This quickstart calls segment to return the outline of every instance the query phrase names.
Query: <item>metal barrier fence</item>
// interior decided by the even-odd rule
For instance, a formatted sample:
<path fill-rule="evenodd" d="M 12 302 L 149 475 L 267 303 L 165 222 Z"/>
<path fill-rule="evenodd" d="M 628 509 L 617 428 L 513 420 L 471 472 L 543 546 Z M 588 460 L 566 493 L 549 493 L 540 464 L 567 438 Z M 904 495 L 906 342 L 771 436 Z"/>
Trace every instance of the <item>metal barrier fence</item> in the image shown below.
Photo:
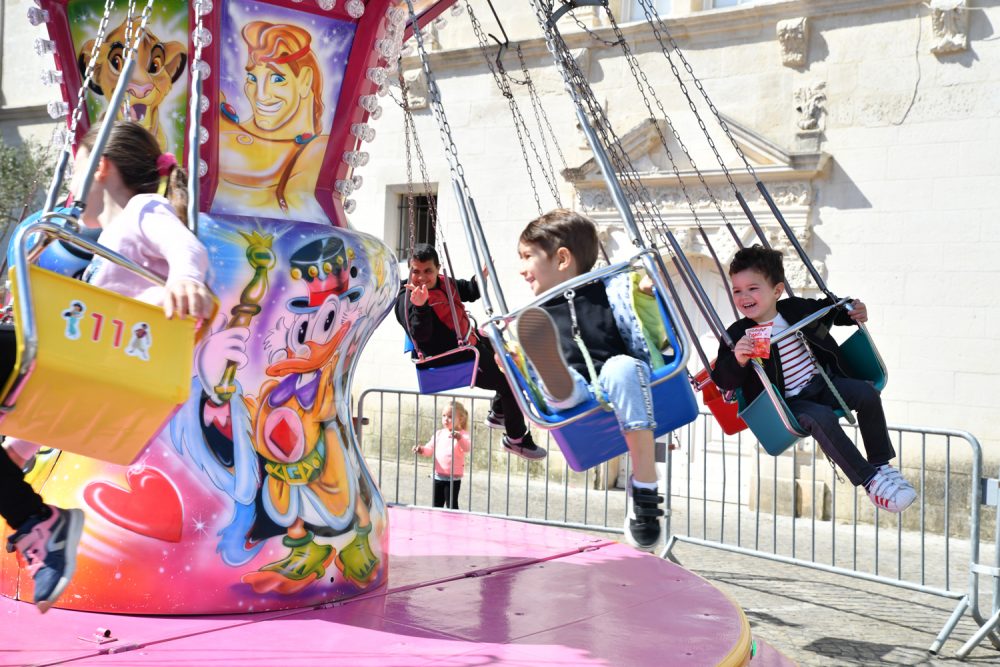
<path fill-rule="evenodd" d="M 661 459 L 667 499 L 666 544 L 661 555 L 668 558 L 679 541 L 862 579 L 956 600 L 956 607 L 929 649 L 936 654 L 966 612 L 981 628 L 956 654 L 963 658 L 986 637 L 1000 649 L 995 630 L 1000 623 L 1000 515 L 991 542 L 994 566 L 980 562 L 984 503 L 997 507 L 998 479 L 983 479 L 981 446 L 973 435 L 963 431 L 889 426 L 897 453 L 897 465 L 920 492 L 916 504 L 898 516 L 874 509 L 862 492 L 837 478 L 812 439 L 801 442 L 781 457 L 764 454 L 751 435 L 725 436 L 707 412 L 695 422 L 673 433 Z M 625 516 L 625 492 L 613 487 L 616 479 L 627 479 L 629 462 L 611 462 L 580 474 L 569 470 L 548 434 L 535 433 L 554 456 L 530 464 L 505 452 L 501 442 L 502 433 L 485 427 L 489 397 L 466 391 L 423 396 L 414 391 L 373 387 L 360 396 L 357 409 L 362 446 L 387 502 L 430 506 L 432 464 L 413 453 L 413 446 L 426 444 L 441 426 L 439 414 L 454 399 L 467 407 L 472 448 L 459 491 L 459 505 L 465 511 L 572 528 L 621 533 Z M 981 584 L 991 583 L 992 611 L 988 619 L 980 612 Z M 857 429 L 844 423 L 845 430 L 858 441 Z"/>

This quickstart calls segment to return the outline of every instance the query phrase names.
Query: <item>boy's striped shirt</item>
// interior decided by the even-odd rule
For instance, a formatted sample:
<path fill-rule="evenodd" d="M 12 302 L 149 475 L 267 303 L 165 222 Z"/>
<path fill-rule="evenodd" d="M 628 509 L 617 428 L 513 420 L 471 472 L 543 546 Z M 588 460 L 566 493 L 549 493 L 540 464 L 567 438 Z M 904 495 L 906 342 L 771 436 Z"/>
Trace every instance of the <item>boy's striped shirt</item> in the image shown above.
<path fill-rule="evenodd" d="M 792 397 L 798 394 L 809 382 L 817 372 L 816 365 L 812 360 L 803 342 L 793 334 L 783 339 L 776 344 L 780 360 L 785 390 L 783 394 L 787 397 Z M 790 324 L 779 314 L 772 323 L 772 337 L 788 328 Z"/>

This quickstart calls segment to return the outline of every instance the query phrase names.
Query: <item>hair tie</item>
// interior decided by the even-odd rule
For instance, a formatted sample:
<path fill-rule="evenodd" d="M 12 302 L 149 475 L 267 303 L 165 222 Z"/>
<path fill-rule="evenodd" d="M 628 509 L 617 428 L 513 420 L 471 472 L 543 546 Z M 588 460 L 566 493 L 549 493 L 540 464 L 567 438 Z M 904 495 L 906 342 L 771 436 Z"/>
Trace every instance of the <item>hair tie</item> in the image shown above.
<path fill-rule="evenodd" d="M 156 166 L 158 173 L 161 177 L 165 177 L 169 175 L 171 170 L 178 165 L 176 157 L 171 152 L 164 152 L 156 159 Z"/>

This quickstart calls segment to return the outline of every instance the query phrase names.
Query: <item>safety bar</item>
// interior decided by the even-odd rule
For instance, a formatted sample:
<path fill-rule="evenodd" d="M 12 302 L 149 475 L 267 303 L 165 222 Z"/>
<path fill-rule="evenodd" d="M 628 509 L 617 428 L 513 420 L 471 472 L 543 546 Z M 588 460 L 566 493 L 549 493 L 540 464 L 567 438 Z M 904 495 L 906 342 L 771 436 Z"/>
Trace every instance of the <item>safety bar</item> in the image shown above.
<path fill-rule="evenodd" d="M 467 352 L 473 352 L 475 356 L 475 361 L 478 373 L 479 356 L 479 351 L 477 347 L 466 343 L 457 347 L 435 355 L 425 357 L 421 356 L 417 358 L 410 358 L 415 365 L 419 365 L 438 360 L 457 354 Z"/>

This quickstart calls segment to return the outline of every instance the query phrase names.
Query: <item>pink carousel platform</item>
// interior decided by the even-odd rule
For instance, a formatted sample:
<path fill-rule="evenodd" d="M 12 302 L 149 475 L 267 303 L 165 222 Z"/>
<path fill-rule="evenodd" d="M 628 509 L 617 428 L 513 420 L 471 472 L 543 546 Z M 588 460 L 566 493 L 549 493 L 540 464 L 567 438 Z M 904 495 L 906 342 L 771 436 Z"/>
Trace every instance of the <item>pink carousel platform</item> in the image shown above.
<path fill-rule="evenodd" d="M 42 616 L 31 604 L 0 598 L 0 665 L 178 665 L 346 665 L 378 667 L 432 665 L 680 665 L 788 665 L 793 664 L 762 642 L 752 642 L 748 621 L 736 603 L 706 581 L 679 566 L 612 541 L 570 531 L 465 514 L 394 507 L 390 509 L 391 574 L 386 585 L 354 599 L 293 610 L 219 616 L 130 616 L 54 609 Z"/>

